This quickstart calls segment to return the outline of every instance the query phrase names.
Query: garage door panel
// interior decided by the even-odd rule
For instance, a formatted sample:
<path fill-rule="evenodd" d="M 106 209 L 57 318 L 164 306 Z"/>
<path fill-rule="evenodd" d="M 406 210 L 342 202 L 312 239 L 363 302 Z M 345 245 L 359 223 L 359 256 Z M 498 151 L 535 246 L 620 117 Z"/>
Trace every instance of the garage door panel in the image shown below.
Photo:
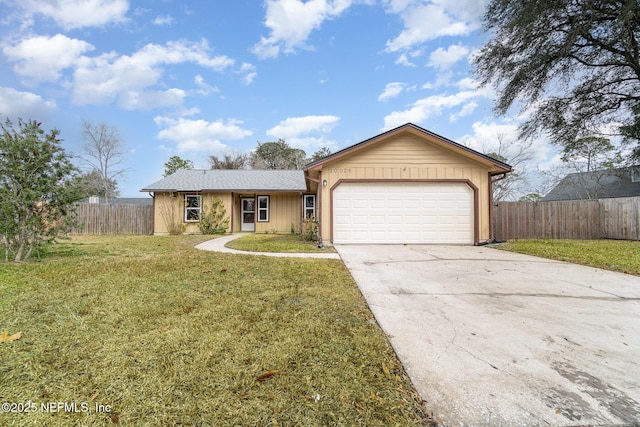
<path fill-rule="evenodd" d="M 466 184 L 460 183 L 342 183 L 333 192 L 333 205 L 334 243 L 444 243 L 467 244 L 473 243 L 473 192 Z"/>
<path fill-rule="evenodd" d="M 386 216 L 382 215 L 371 215 L 370 217 L 369 215 L 370 223 L 371 224 L 385 224 L 386 222 Z"/>

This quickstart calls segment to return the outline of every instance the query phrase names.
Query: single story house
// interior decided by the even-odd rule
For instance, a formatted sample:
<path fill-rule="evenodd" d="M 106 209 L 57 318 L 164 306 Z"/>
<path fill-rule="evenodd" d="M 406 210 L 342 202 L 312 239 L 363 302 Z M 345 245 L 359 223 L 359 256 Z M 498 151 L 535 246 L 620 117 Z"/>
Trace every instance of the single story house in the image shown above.
<path fill-rule="evenodd" d="M 216 197 L 221 200 L 229 216 L 231 233 L 243 231 L 289 233 L 292 229 L 299 230 L 303 218 L 315 218 L 318 223 L 318 234 L 323 243 L 424 243 L 479 244 L 493 240 L 492 218 L 493 212 L 492 182 L 505 176 L 512 168 L 508 165 L 415 125 L 408 123 L 308 164 L 301 170 L 181 170 L 140 190 L 152 194 L 154 201 L 154 233 L 166 234 L 172 221 L 184 224 L 187 232 L 198 232 L 197 226 L 202 210 L 206 211 Z"/>
<path fill-rule="evenodd" d="M 551 201 L 574 200 L 597 199 L 627 197 L 640 197 L 640 165 L 628 167 L 567 174 L 541 201 Z"/>

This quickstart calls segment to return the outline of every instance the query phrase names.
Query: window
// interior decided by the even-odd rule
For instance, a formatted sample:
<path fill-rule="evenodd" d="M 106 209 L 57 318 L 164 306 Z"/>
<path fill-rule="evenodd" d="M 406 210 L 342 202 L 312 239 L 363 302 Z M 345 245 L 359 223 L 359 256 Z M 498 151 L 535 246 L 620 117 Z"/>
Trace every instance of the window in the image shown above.
<path fill-rule="evenodd" d="M 197 195 L 185 195 L 185 209 L 184 222 L 199 222 L 200 218 L 201 204 L 201 196 Z"/>
<path fill-rule="evenodd" d="M 303 202 L 304 214 L 304 218 L 307 219 L 314 218 L 314 220 L 316 216 L 315 207 L 316 195 L 304 195 Z"/>
<path fill-rule="evenodd" d="M 269 222 L 269 196 L 257 196 L 258 208 L 258 222 Z"/>

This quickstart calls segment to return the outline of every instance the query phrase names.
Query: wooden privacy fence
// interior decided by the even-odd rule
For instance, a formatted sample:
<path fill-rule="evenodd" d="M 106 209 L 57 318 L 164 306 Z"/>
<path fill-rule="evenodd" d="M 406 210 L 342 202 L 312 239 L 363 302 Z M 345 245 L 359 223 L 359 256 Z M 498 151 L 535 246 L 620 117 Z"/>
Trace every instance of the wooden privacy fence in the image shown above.
<path fill-rule="evenodd" d="M 589 239 L 609 239 L 640 240 L 640 197 L 571 201 L 536 202 L 501 202 L 497 204 L 495 212 L 496 239 L 501 240 L 520 238 Z"/>
<path fill-rule="evenodd" d="M 78 225 L 73 229 L 72 233 L 77 234 L 137 234 L 148 235 L 153 233 L 153 206 L 149 205 L 121 204 L 95 204 L 83 203 L 78 205 L 77 210 L 77 217 Z"/>

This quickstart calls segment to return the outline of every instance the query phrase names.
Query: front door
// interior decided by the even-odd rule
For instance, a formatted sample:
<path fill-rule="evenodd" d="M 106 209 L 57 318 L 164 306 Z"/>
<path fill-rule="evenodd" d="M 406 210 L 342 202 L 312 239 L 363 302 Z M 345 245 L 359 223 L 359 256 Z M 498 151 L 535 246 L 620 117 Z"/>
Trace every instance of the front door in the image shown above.
<path fill-rule="evenodd" d="M 255 198 L 241 198 L 241 231 L 255 231 Z"/>

